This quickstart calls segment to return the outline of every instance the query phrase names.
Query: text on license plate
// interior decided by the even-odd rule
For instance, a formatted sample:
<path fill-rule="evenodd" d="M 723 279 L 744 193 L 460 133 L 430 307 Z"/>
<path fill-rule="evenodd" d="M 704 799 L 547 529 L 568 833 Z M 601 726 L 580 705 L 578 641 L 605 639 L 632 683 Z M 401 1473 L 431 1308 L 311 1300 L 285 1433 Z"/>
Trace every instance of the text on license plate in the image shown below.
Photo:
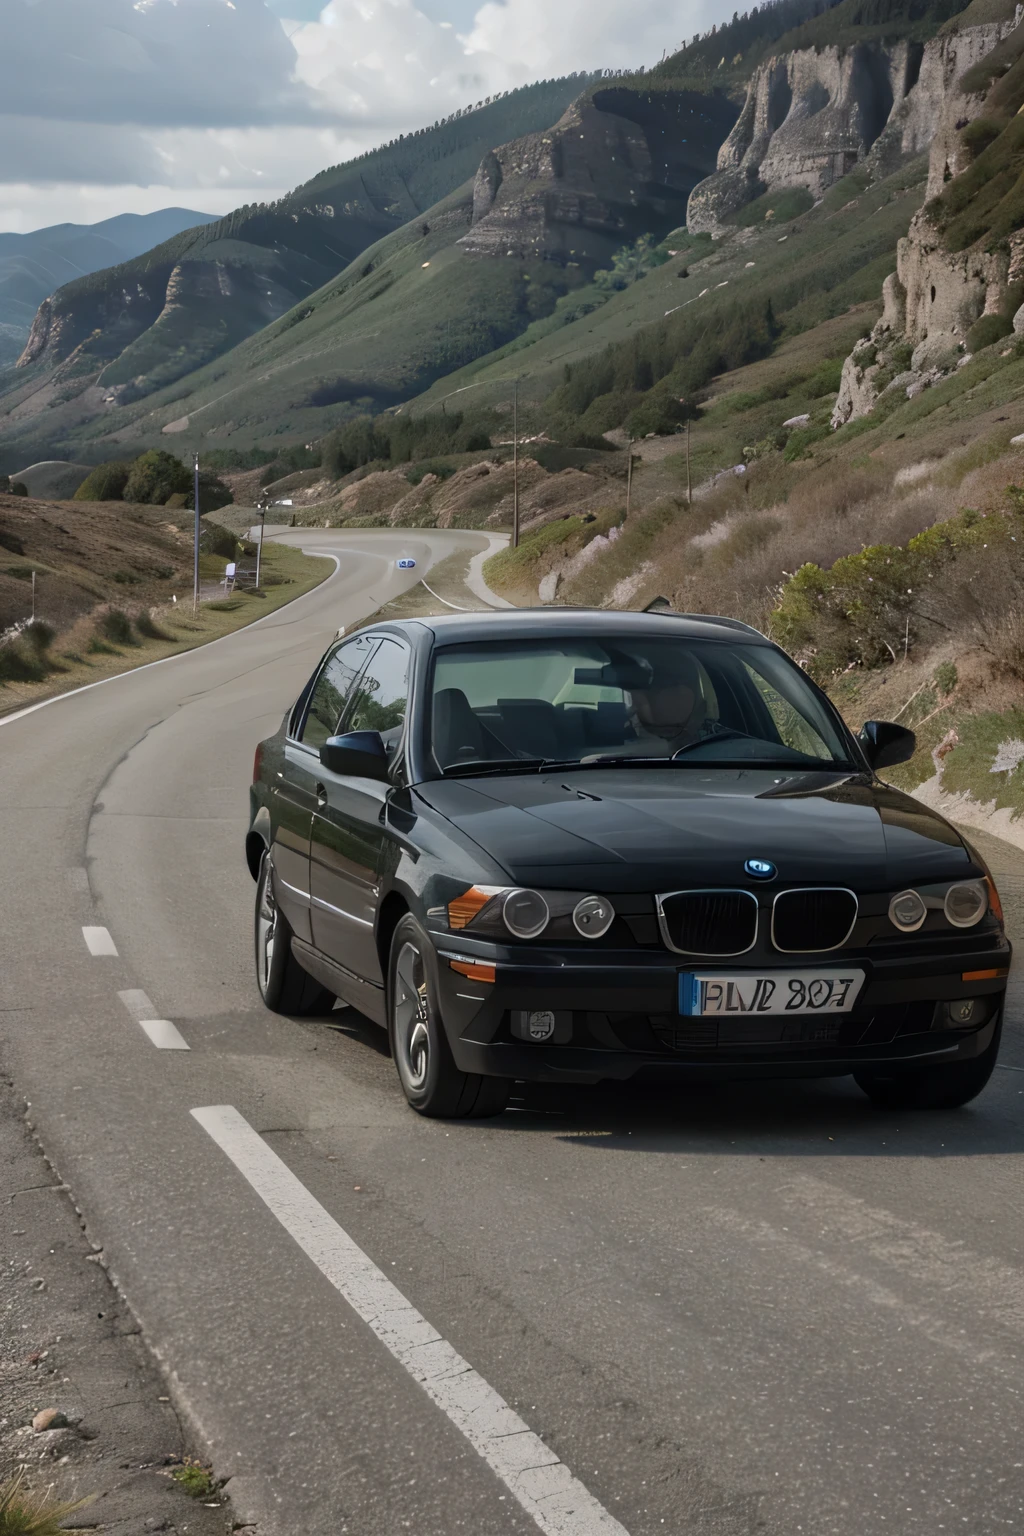
<path fill-rule="evenodd" d="M 777 971 L 765 974 L 743 973 L 681 973 L 679 977 L 679 1012 L 687 1016 L 716 1015 L 839 1014 L 851 1011 L 863 986 L 866 974 L 860 968 L 851 968 L 840 971 Z"/>

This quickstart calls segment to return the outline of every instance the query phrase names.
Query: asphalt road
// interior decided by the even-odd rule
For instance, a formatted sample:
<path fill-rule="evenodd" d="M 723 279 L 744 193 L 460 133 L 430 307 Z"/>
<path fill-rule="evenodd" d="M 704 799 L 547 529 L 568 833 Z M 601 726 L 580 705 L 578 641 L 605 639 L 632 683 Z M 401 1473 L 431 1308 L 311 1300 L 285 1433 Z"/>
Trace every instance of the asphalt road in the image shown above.
<path fill-rule="evenodd" d="M 381 1034 L 348 1009 L 312 1022 L 276 1019 L 259 1003 L 250 961 L 253 886 L 241 856 L 253 746 L 277 724 L 334 631 L 401 589 L 393 558 L 413 553 L 421 567 L 479 534 L 305 534 L 303 544 L 341 553 L 340 573 L 304 599 L 231 638 L 0 724 L 1 929 L 0 1051 L 47 1150 L 78 1204 L 235 1500 L 264 1536 L 505 1536 L 512 1532 L 647 1536 L 853 1536 L 1020 1530 L 1024 1517 L 1020 1414 L 1023 992 L 1018 971 L 1003 1067 L 969 1110 L 922 1117 L 877 1114 L 850 1083 L 741 1085 L 683 1095 L 596 1090 L 528 1093 L 500 1120 L 469 1125 L 422 1122 L 405 1107 Z M 295 1241 L 311 1197 L 351 1240 L 583 1485 L 592 1503 L 568 1516 L 553 1501 L 541 1526 L 453 1420 L 339 1292 L 326 1246 Z M 191 1111 L 232 1105 L 284 1165 L 276 1215 Z M 155 1049 L 138 1018 L 172 1022 L 189 1050 Z M 1021 927 L 1021 856 L 995 845 Z M 117 954 L 91 954 L 82 929 L 106 929 Z"/>

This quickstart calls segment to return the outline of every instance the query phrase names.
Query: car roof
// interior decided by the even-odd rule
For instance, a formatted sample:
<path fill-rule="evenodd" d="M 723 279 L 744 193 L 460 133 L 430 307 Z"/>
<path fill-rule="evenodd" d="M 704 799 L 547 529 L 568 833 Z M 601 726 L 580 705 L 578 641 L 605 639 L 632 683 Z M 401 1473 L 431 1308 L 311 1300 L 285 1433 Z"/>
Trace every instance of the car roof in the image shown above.
<path fill-rule="evenodd" d="M 696 639 L 739 642 L 768 646 L 772 644 L 764 635 L 738 620 L 720 616 L 680 614 L 664 610 L 651 613 L 587 608 L 545 607 L 457 613 L 388 622 L 386 627 L 393 630 L 428 629 L 439 643 L 452 644 L 480 640 L 504 640 L 520 638 L 589 637 L 601 639 L 613 634 L 620 637 L 671 638 L 687 637 Z"/>

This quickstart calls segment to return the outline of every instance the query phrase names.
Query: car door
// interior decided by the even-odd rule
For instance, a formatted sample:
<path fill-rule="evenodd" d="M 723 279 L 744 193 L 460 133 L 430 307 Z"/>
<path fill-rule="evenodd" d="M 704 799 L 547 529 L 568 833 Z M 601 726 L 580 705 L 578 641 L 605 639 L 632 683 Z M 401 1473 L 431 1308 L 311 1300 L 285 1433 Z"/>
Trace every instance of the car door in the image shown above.
<path fill-rule="evenodd" d="M 381 986 L 383 979 L 376 948 L 374 926 L 385 837 L 384 812 L 390 786 L 377 781 L 334 774 L 321 767 L 317 810 L 313 819 L 310 874 L 312 932 L 316 947 L 360 978 Z M 383 636 L 359 679 L 342 723 L 343 731 L 380 730 L 392 762 L 401 754 L 408 690 L 410 651 L 403 641 Z"/>
<path fill-rule="evenodd" d="M 282 767 L 273 786 L 273 823 L 272 852 L 277 900 L 297 937 L 313 943 L 310 919 L 310 839 L 313 816 L 317 805 L 317 786 L 320 773 L 319 748 L 335 731 L 363 665 L 376 647 L 376 640 L 361 635 L 331 650 L 322 663 L 304 707 L 297 710 L 288 726 Z"/>

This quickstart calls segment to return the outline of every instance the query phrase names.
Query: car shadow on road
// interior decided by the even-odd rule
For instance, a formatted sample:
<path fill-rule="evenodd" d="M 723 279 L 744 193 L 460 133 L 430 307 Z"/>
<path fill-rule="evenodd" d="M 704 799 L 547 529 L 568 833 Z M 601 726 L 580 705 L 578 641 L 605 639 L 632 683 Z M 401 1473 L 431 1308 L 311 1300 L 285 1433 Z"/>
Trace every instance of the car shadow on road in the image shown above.
<path fill-rule="evenodd" d="M 511 1134 L 538 1132 L 596 1150 L 748 1157 L 752 1154 L 829 1157 L 956 1157 L 1024 1153 L 1024 1119 L 1021 1115 L 1024 1073 L 997 1071 L 992 1083 L 971 1105 L 952 1111 L 886 1112 L 875 1109 L 849 1078 L 706 1083 L 681 1086 L 599 1085 L 588 1087 L 517 1084 L 507 1112 L 492 1124 Z"/>

